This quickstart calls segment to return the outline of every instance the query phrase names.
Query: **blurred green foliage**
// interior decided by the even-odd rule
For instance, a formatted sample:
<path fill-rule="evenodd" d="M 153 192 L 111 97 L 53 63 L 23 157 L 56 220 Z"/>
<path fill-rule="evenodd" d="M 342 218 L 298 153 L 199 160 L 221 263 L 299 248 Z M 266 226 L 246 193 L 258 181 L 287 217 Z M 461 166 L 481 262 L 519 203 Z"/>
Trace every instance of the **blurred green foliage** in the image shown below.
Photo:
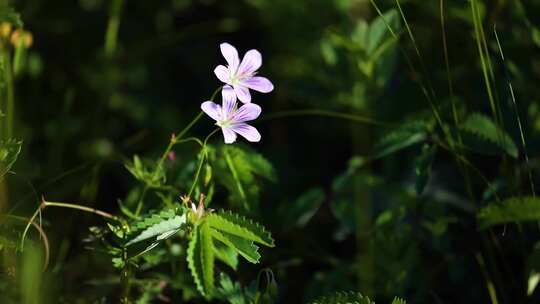
<path fill-rule="evenodd" d="M 234 304 L 255 303 L 371 303 L 371 298 L 383 303 L 419 303 L 535 303 L 539 302 L 540 260 L 538 199 L 534 196 L 540 170 L 540 88 L 540 0 L 496 0 L 425 1 L 415 0 L 251 0 L 237 1 L 191 0 L 142 1 L 64 0 L 2 0 L 0 4 L 0 149 L 0 303 L 168 303 L 221 301 Z M 262 72 L 272 80 L 276 89 L 270 94 L 253 96 L 264 112 L 255 123 L 264 138 L 260 144 L 224 146 L 218 134 L 202 149 L 196 140 L 175 144 L 170 154 L 161 155 L 172 135 L 186 127 L 219 84 L 212 71 L 222 60 L 218 44 L 227 41 L 237 46 L 242 53 L 256 47 L 264 57 Z M 49 208 L 37 213 L 21 253 L 20 241 L 26 223 L 42 202 L 41 195 L 53 201 L 74 202 L 115 215 L 109 219 L 71 209 Z M 203 118 L 188 135 L 203 139 L 214 126 Z M 205 194 L 201 208 L 191 211 L 187 193 L 195 201 Z M 212 208 L 232 210 L 237 216 L 221 218 Z M 271 246 L 265 231 L 271 231 L 276 248 L 259 248 L 254 243 Z M 180 217 L 205 211 L 203 220 Z M 260 230 L 244 215 L 267 228 Z M 42 271 L 44 260 L 50 261 L 46 271 Z M 245 263 L 238 255 L 260 265 Z"/>

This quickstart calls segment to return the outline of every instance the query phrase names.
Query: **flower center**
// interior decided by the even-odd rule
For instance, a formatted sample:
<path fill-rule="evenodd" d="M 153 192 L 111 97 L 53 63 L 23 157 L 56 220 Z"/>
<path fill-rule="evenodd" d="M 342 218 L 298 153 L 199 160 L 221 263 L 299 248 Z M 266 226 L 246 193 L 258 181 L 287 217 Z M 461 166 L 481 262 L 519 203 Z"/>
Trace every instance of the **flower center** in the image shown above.
<path fill-rule="evenodd" d="M 221 120 L 216 122 L 216 125 L 222 128 L 225 128 L 229 127 L 232 123 L 232 119 L 228 118 L 230 119 Z"/>

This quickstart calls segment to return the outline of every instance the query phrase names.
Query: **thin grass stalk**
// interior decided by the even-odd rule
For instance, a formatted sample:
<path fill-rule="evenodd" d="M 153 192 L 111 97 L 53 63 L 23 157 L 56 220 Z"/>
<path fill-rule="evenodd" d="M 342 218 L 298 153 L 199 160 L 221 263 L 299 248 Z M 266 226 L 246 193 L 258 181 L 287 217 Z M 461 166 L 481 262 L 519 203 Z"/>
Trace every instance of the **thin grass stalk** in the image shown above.
<path fill-rule="evenodd" d="M 513 88 L 508 71 L 505 63 L 505 59 L 502 47 L 497 32 L 495 25 L 493 29 L 496 40 L 503 67 L 504 68 L 505 76 L 510 94 L 514 111 L 520 134 L 520 138 L 526 164 L 527 168 L 529 181 L 532 194 L 534 198 L 536 196 L 534 182 L 532 172 L 529 161 L 529 158 L 527 150 L 527 146 L 524 133 L 520 116 Z"/>

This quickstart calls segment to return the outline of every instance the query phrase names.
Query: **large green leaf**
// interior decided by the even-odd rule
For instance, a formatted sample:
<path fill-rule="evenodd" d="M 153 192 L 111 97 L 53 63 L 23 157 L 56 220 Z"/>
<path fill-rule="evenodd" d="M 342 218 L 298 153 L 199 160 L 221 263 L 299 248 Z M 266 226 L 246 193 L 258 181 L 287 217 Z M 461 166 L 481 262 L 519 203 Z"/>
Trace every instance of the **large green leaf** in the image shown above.
<path fill-rule="evenodd" d="M 479 226 L 482 229 L 490 227 L 494 225 L 516 222 L 532 221 L 536 221 L 540 220 L 540 199 L 535 197 L 515 197 L 507 199 L 500 203 L 492 203 L 486 207 L 482 208 L 477 214 L 477 218 Z"/>
<path fill-rule="evenodd" d="M 200 258 L 202 267 L 203 279 L 202 281 L 207 294 L 211 294 L 214 289 L 214 259 L 215 259 L 213 242 L 211 233 L 211 229 L 207 221 L 203 221 L 199 226 L 199 233 L 198 235 L 200 239 L 201 249 L 201 254 Z"/>
<path fill-rule="evenodd" d="M 193 232 L 188 248 L 187 257 L 188 264 L 197 287 L 200 293 L 206 297 L 211 297 L 214 287 L 214 252 L 210 227 L 206 221 L 202 221 L 199 225 L 195 226 Z"/>
<path fill-rule="evenodd" d="M 0 141 L 0 179 L 9 171 L 15 162 L 21 150 L 22 142 L 12 139 L 5 141 Z"/>
<path fill-rule="evenodd" d="M 236 270 L 238 265 L 238 253 L 235 249 L 220 242 L 214 242 L 214 251 L 216 258 L 220 260 L 227 265 Z"/>
<path fill-rule="evenodd" d="M 130 226 L 130 234 L 133 235 L 137 234 L 146 229 L 150 227 L 158 224 L 166 220 L 172 219 L 177 215 L 177 211 L 172 208 L 167 208 L 157 211 L 151 212 L 147 215 L 144 216 L 139 220 L 134 221 Z"/>
<path fill-rule="evenodd" d="M 178 215 L 170 219 L 164 220 L 152 225 L 144 230 L 138 235 L 127 243 L 126 246 L 132 245 L 132 244 L 146 240 L 151 238 L 156 237 L 156 241 L 160 241 L 169 237 L 180 230 L 182 226 L 186 225 L 186 215 L 184 214 L 180 216 Z"/>
<path fill-rule="evenodd" d="M 488 117 L 479 113 L 472 113 L 459 127 L 463 143 L 465 147 L 478 152 L 486 154 L 493 154 L 501 151 L 515 158 L 518 156 L 518 149 L 510 136 L 505 131 L 500 128 Z"/>
<path fill-rule="evenodd" d="M 225 232 L 221 232 L 217 230 L 213 229 L 212 234 L 214 238 L 230 248 L 234 249 L 236 252 L 242 256 L 248 261 L 255 264 L 258 263 L 261 256 L 258 252 L 258 246 L 254 245 L 252 241 L 247 240 Z"/>
<path fill-rule="evenodd" d="M 212 228 L 224 232 L 255 242 L 271 247 L 274 247 L 274 241 L 269 232 L 261 225 L 251 220 L 228 211 L 221 211 L 221 212 L 208 215 L 207 220 Z"/>

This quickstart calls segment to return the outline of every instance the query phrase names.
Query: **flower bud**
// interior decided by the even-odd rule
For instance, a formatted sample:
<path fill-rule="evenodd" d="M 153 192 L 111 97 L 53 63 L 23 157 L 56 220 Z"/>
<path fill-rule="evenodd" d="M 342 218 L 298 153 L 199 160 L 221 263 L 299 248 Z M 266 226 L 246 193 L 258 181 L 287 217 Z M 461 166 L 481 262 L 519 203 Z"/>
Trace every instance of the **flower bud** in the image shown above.
<path fill-rule="evenodd" d="M 12 33 L 11 38 L 11 43 L 16 47 L 18 47 L 21 42 L 25 48 L 29 48 L 33 43 L 33 37 L 31 33 L 23 30 L 21 29 L 17 29 Z"/>
<path fill-rule="evenodd" d="M 0 37 L 3 38 L 9 38 L 10 35 L 12 30 L 12 26 L 10 23 L 6 22 L 2 22 L 1 24 L 0 22 Z"/>

